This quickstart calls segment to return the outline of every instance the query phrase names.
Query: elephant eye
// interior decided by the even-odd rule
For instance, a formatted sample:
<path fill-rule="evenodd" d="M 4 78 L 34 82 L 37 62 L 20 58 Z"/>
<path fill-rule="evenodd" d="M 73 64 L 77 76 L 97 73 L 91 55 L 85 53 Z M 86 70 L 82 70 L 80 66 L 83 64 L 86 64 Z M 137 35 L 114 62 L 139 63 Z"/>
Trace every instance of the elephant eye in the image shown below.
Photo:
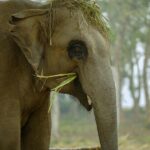
<path fill-rule="evenodd" d="M 86 45 L 83 41 L 75 40 L 74 40 L 70 42 L 67 49 L 69 57 L 72 59 L 77 59 L 78 60 L 85 59 L 87 57 L 88 53 Z"/>

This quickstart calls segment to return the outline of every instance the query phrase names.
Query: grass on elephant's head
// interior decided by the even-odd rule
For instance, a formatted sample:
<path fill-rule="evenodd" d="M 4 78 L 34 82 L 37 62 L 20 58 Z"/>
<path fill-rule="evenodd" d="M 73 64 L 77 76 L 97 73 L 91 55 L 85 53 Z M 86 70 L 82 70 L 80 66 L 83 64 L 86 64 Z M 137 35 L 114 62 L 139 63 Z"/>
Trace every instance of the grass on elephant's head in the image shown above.
<path fill-rule="evenodd" d="M 58 0 L 49 0 L 51 3 L 51 8 L 60 7 L 64 6 L 65 7 L 66 7 L 71 10 L 69 11 L 76 10 L 80 9 L 83 13 L 85 17 L 87 20 L 88 24 L 94 25 L 101 33 L 107 40 L 109 36 L 110 27 L 109 29 L 108 24 L 106 21 L 106 19 L 103 15 L 101 11 L 100 6 L 94 1 L 96 0 L 60 0 L 62 1 Z"/>

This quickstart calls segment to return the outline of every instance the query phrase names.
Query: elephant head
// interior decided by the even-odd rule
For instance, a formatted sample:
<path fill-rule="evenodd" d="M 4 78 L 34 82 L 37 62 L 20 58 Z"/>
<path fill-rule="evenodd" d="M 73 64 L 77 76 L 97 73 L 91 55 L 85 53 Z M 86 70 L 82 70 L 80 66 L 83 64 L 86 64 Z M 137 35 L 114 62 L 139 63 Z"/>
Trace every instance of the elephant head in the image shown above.
<path fill-rule="evenodd" d="M 51 4 L 40 9 L 29 9 L 12 15 L 10 20 L 11 26 L 11 35 L 20 48 L 26 59 L 36 74 L 51 75 L 64 73 L 77 72 L 78 78 L 73 83 L 63 88 L 61 92 L 65 93 L 69 93 L 77 97 L 85 107 L 89 110 L 93 107 L 102 150 L 117 150 L 117 125 L 115 88 L 109 60 L 109 56 L 107 35 L 107 29 L 102 18 L 98 17 L 99 9 L 95 3 L 91 4 L 91 1 L 85 1 L 67 0 L 54 0 Z M 49 79 L 44 82 L 44 87 L 51 89 L 57 85 L 61 81 L 65 79 L 61 78 L 58 78 L 56 79 Z M 88 103 L 87 95 L 91 99 L 92 105 Z M 85 4 L 85 8 L 81 6 Z"/>

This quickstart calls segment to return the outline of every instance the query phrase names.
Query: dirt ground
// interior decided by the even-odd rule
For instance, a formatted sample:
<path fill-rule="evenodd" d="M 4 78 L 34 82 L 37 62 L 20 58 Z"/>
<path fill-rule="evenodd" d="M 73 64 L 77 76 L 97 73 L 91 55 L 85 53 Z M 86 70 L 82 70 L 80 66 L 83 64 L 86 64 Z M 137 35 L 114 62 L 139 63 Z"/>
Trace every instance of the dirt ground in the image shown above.
<path fill-rule="evenodd" d="M 99 145 L 98 136 L 96 131 L 96 127 L 93 115 L 94 114 L 90 113 L 80 117 L 82 116 L 70 116 L 72 115 L 64 116 L 62 117 L 60 123 L 60 131 L 59 129 L 60 134 L 59 138 L 56 138 L 52 137 L 51 146 L 52 147 L 66 148 L 87 147 L 94 147 Z M 150 129 L 146 128 L 144 124 L 144 119 L 140 118 L 136 118 L 135 116 L 128 113 L 125 113 L 122 117 L 121 115 L 121 120 L 119 132 L 119 150 L 150 150 Z"/>

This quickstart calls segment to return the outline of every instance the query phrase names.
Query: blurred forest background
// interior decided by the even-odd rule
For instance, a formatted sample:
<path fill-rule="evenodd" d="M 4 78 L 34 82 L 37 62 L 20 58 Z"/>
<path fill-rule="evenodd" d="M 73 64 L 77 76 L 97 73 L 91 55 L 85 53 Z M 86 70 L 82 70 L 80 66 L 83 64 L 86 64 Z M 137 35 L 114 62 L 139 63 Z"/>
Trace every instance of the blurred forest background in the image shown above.
<path fill-rule="evenodd" d="M 111 29 L 111 45 L 110 49 L 112 57 L 111 61 L 112 63 L 112 69 L 114 73 L 114 77 L 116 84 L 117 91 L 118 109 L 119 115 L 118 119 L 119 123 L 119 136 L 120 150 L 150 150 L 150 1 L 148 0 L 97 0 L 101 7 L 103 14 L 108 21 L 109 25 Z M 59 128 L 53 128 L 53 135 L 52 146 L 57 147 L 90 146 L 98 145 L 98 139 L 96 131 L 96 125 L 95 125 L 93 113 L 88 113 L 79 105 L 81 104 L 75 102 L 76 100 L 72 101 L 68 96 L 63 96 L 59 95 L 58 100 L 54 102 L 57 104 L 53 107 L 59 107 L 53 109 L 54 118 L 56 119 L 55 115 L 59 112 L 59 118 L 55 120 L 57 125 L 52 125 Z"/>
<path fill-rule="evenodd" d="M 118 106 L 118 112 L 119 136 L 119 140 L 120 150 L 150 150 L 150 0 L 96 0 L 100 5 L 104 15 L 111 29 L 111 45 L 110 50 L 112 57 L 111 61 L 112 65 L 112 69 L 114 73 L 114 78 L 116 83 Z M 92 146 L 99 145 L 95 122 L 94 117 L 92 112 L 88 112 L 80 105 L 76 99 L 67 95 L 63 95 L 59 94 L 54 102 L 53 107 L 52 113 L 53 127 L 53 131 L 51 145 L 53 147 L 79 147 Z M 33 1 L 46 2 L 46 0 L 35 0 Z"/>

